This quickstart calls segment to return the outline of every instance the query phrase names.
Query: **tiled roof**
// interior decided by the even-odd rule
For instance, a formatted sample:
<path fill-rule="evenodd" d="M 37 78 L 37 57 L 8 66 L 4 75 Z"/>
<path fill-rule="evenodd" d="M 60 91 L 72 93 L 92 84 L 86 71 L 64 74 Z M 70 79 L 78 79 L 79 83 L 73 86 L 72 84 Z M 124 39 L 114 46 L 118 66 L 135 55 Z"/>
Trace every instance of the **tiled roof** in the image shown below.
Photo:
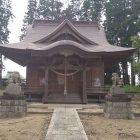
<path fill-rule="evenodd" d="M 75 44 L 75 45 L 80 46 L 78 48 L 88 52 L 112 52 L 117 51 L 115 52 L 122 51 L 133 50 L 132 48 L 128 48 L 115 46 L 109 44 L 107 40 L 105 34 L 104 29 L 103 27 L 97 28 L 99 27 L 94 25 L 96 25 L 96 23 L 92 24 L 87 24 L 87 27 L 86 24 L 75 24 L 70 23 L 77 32 L 86 38 L 87 38 L 93 42 L 97 43 L 99 45 L 82 44 L 74 42 L 72 43 L 72 41 L 66 40 L 65 39 L 65 44 L 68 43 L 70 43 L 71 45 Z M 57 30 L 60 25 L 67 20 L 69 21 L 67 22 L 71 22 L 67 19 L 62 22 L 62 23 L 58 25 L 58 23 L 56 24 L 47 24 L 47 22 L 46 22 L 43 24 L 34 24 L 34 26 L 29 26 L 27 32 L 26 36 L 24 40 L 18 43 L 8 44 L 1 44 L 0 46 L 3 47 L 17 49 L 21 49 L 25 50 L 27 49 L 36 50 L 40 50 L 44 48 L 47 50 L 51 47 L 54 46 L 56 47 L 56 44 L 63 44 L 64 42 L 63 40 L 62 43 L 58 42 L 55 42 L 51 44 L 49 43 L 33 43 L 35 42 L 46 37 L 51 34 L 56 30 Z M 75 21 L 75 23 L 80 23 L 80 21 Z M 48 45 L 48 49 L 47 47 Z"/>

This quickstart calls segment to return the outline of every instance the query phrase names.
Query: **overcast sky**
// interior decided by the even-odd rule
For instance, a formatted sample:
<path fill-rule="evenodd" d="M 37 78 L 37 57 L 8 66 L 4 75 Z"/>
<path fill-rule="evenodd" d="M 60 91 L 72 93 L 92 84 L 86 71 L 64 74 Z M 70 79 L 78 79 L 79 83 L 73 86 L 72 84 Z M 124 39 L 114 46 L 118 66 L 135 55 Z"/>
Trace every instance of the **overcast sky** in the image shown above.
<path fill-rule="evenodd" d="M 9 40 L 9 43 L 14 43 L 19 42 L 19 37 L 21 33 L 22 22 L 25 12 L 27 9 L 27 0 L 12 0 L 12 11 L 15 17 L 13 20 L 13 21 L 10 22 L 9 28 L 11 32 Z M 26 67 L 24 67 L 20 66 L 13 62 L 8 59 L 9 60 L 6 60 L 3 62 L 5 66 L 5 71 L 2 72 L 2 75 L 4 75 L 8 72 L 6 71 L 19 71 L 21 74 L 22 75 L 25 77 L 26 77 Z"/>
<path fill-rule="evenodd" d="M 22 22 L 24 15 L 27 10 L 27 4 L 28 0 L 11 0 L 12 4 L 12 11 L 15 17 L 13 20 L 13 22 L 10 22 L 9 28 L 11 32 L 9 40 L 9 43 L 14 43 L 19 42 L 19 37 L 21 34 Z M 21 75 L 24 75 L 22 76 L 26 77 L 26 67 L 24 67 L 20 66 L 13 62 L 8 59 L 9 60 L 7 60 L 3 62 L 5 66 L 5 71 L 2 72 L 2 75 L 4 75 L 8 72 L 6 71 L 19 71 Z M 69 0 L 67 0 L 60 0 L 64 2 L 67 1 Z"/>

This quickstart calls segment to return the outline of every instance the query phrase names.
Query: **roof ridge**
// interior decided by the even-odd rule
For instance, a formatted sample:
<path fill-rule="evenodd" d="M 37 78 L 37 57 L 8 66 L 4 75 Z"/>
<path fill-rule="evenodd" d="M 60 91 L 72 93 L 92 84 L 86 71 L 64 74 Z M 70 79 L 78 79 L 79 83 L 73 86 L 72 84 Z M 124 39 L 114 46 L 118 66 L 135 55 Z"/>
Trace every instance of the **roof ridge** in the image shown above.
<path fill-rule="evenodd" d="M 66 19 L 62 21 L 59 25 L 59 26 L 56 27 L 50 34 L 43 38 L 33 42 L 36 43 L 40 43 L 46 40 L 51 37 L 60 30 L 67 24 L 69 25 L 69 26 L 72 30 L 73 31 L 79 36 L 85 40 L 90 44 L 94 45 L 98 45 L 98 44 L 89 39 L 80 33 L 68 19 Z"/>

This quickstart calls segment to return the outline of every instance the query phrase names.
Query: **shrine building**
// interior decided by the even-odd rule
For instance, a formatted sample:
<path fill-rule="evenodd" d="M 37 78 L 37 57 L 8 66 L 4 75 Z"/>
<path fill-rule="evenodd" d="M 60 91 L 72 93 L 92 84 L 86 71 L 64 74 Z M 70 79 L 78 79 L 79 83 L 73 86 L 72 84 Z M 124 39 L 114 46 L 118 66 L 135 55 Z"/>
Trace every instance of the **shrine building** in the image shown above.
<path fill-rule="evenodd" d="M 64 19 L 59 21 L 49 20 L 35 20 L 33 24 L 28 27 L 26 36 L 24 40 L 18 43 L 8 44 L 1 44 L 0 49 L 1 53 L 9 59 L 13 61 L 22 66 L 26 66 L 26 86 L 24 89 L 24 94 L 26 94 L 29 100 L 33 101 L 36 100 L 40 100 L 44 103 L 87 103 L 94 98 L 92 95 L 101 95 L 107 92 L 106 91 L 104 85 L 104 69 L 108 67 L 118 63 L 124 60 L 134 53 L 135 49 L 115 46 L 109 44 L 107 40 L 105 35 L 104 28 L 99 25 L 98 22 L 82 21 L 74 21 L 70 19 Z"/>

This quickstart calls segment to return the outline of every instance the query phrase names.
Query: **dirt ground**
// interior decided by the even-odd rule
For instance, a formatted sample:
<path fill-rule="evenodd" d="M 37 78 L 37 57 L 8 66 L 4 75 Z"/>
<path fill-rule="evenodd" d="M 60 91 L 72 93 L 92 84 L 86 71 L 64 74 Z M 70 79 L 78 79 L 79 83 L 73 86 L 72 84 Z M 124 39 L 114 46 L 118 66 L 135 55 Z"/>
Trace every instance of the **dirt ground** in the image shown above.
<path fill-rule="evenodd" d="M 138 119 L 133 120 L 121 119 L 107 119 L 102 115 L 87 114 L 85 115 L 79 114 L 80 117 L 89 140 L 140 140 L 140 118 Z M 52 114 L 51 113 L 47 114 L 46 115 L 44 111 L 44 114 L 28 114 L 27 117 L 23 118 L 9 119 L 0 119 L 0 140 L 44 140 L 45 135 L 51 119 Z M 140 101 L 134 101 L 132 102 L 131 102 L 135 108 L 133 108 L 133 112 L 140 114 Z M 30 108 L 31 109 L 27 111 L 33 111 L 34 108 Z M 38 112 L 37 108 L 35 112 Z M 44 109 L 40 110 L 43 112 L 42 110 Z"/>
<path fill-rule="evenodd" d="M 102 116 L 104 115 L 94 115 L 90 114 L 88 115 L 84 115 L 80 114 L 79 117 L 80 115 L 81 120 L 87 135 L 89 139 L 90 140 L 140 140 L 140 119 L 131 120 L 119 119 L 107 119 Z"/>
<path fill-rule="evenodd" d="M 85 130 L 87 135 L 89 139 L 90 140 L 140 140 L 140 101 L 134 101 L 130 103 L 133 105 L 132 109 L 134 113 L 138 115 L 138 118 L 134 119 L 136 120 L 120 119 L 108 119 L 103 116 L 103 114 L 101 115 L 97 115 L 90 113 L 92 114 L 79 114 L 80 118 Z M 92 109 L 91 111 L 87 110 L 87 112 L 92 112 Z M 97 112 L 99 112 L 98 110 Z"/>
<path fill-rule="evenodd" d="M 28 117 L 23 118 L 9 119 L 0 119 L 0 140 L 44 140 L 49 123 L 51 119 L 52 114 L 30 114 L 26 116 Z"/>

